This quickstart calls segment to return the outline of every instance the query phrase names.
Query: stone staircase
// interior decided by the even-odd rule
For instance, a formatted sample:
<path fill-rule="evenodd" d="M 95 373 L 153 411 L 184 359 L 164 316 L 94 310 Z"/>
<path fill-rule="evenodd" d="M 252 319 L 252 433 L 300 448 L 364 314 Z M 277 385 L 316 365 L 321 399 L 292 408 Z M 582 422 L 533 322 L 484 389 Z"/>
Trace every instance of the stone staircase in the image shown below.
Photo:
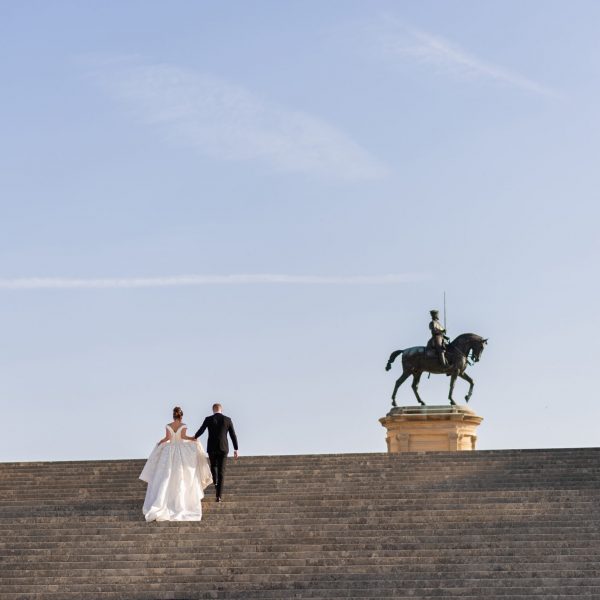
<path fill-rule="evenodd" d="M 210 486 L 203 504 L 204 518 L 200 523 L 145 523 L 141 510 L 146 485 L 136 478 L 144 465 L 142 460 L 0 464 L 0 599 L 5 600 L 134 600 L 338 598 L 403 599 L 477 598 L 528 599 L 600 598 L 600 449 L 584 449 L 463 452 L 459 453 L 369 454 L 243 457 L 229 463 L 224 502 L 216 504 Z"/>

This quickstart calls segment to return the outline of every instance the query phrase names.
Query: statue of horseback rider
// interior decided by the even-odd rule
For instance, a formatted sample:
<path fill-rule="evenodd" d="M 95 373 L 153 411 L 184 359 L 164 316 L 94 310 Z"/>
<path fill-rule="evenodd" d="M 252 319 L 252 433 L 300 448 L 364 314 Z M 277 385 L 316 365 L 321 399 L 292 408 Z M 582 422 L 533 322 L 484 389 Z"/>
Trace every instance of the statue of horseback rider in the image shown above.
<path fill-rule="evenodd" d="M 447 342 L 449 339 L 446 335 L 446 330 L 439 319 L 439 311 L 435 310 L 431 310 L 430 313 L 432 319 L 429 324 L 429 328 L 431 332 L 431 337 L 427 345 L 427 349 L 433 350 L 437 353 L 440 364 L 444 367 L 448 367 L 448 362 L 446 356 L 446 350 Z"/>
<path fill-rule="evenodd" d="M 402 383 L 412 376 L 412 389 L 419 404 L 425 404 L 420 397 L 418 391 L 419 382 L 423 373 L 436 374 L 443 374 L 450 377 L 450 381 L 448 398 L 454 406 L 453 392 L 456 379 L 459 377 L 469 383 L 469 390 L 464 399 L 468 402 L 473 392 L 474 382 L 466 372 L 467 366 L 478 362 L 488 340 L 476 334 L 470 333 L 463 333 L 450 341 L 446 334 L 446 329 L 439 319 L 439 311 L 431 310 L 431 321 L 429 325 L 431 336 L 426 348 L 422 346 L 417 346 L 396 350 L 392 352 L 385 367 L 386 371 L 390 370 L 397 357 L 402 356 L 402 374 L 396 381 L 392 395 L 392 405 L 396 406 L 396 394 Z"/>

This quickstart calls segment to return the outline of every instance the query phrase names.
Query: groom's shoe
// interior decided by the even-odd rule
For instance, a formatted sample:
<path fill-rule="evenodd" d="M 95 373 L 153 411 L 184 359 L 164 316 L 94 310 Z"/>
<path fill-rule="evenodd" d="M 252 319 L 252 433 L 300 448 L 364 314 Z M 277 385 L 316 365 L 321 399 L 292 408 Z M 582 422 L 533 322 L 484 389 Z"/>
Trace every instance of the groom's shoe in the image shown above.
<path fill-rule="evenodd" d="M 221 497 L 219 496 L 216 497 L 216 502 L 219 503 L 223 502 L 222 501 Z"/>

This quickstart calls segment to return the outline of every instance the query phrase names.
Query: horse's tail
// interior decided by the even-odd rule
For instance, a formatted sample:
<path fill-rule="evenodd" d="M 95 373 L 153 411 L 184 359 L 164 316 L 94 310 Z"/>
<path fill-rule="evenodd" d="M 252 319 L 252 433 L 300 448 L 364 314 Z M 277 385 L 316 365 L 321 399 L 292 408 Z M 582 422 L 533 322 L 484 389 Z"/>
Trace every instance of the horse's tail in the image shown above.
<path fill-rule="evenodd" d="M 396 358 L 401 354 L 402 354 L 404 350 L 401 350 L 403 349 L 392 352 L 385 367 L 386 371 L 389 371 L 391 368 L 391 366 Z"/>

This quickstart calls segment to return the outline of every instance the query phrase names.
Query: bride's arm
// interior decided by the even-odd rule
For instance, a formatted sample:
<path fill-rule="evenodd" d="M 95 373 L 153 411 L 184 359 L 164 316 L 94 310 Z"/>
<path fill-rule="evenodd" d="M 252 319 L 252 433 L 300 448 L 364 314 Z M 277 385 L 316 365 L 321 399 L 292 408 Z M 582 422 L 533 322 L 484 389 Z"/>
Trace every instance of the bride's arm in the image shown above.
<path fill-rule="evenodd" d="M 187 427 L 184 427 L 182 431 L 181 439 L 182 438 L 183 440 L 194 441 L 195 443 L 196 439 L 195 437 L 191 437 L 187 435 Z"/>
<path fill-rule="evenodd" d="M 168 429 L 169 428 L 165 428 L 165 437 L 164 437 L 159 441 L 157 445 L 159 445 L 167 441 L 171 438 L 171 435 Z"/>

